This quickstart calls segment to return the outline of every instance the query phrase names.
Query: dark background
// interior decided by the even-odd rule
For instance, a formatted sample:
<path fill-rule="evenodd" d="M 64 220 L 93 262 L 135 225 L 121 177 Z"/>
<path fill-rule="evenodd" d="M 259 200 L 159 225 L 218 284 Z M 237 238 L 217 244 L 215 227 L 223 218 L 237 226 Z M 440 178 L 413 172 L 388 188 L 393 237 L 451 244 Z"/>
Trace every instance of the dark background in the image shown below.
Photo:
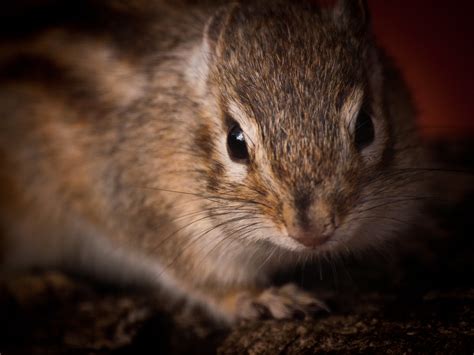
<path fill-rule="evenodd" d="M 431 138 L 459 138 L 474 135 L 473 103 L 474 85 L 474 1 L 408 0 L 368 0 L 376 34 L 381 44 L 396 61 L 413 93 L 420 113 L 419 120 L 425 134 Z"/>

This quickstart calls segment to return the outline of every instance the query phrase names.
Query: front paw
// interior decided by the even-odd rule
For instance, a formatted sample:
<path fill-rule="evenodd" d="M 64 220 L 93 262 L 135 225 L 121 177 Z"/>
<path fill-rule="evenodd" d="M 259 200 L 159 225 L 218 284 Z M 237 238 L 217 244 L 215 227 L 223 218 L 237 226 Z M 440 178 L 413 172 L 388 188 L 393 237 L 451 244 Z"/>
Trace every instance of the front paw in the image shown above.
<path fill-rule="evenodd" d="M 282 287 L 271 287 L 259 293 L 243 292 L 237 295 L 235 301 L 235 319 L 238 321 L 243 321 L 263 319 L 303 319 L 312 315 L 322 310 L 329 311 L 328 307 L 321 301 L 317 299 L 311 294 L 302 290 L 293 284 L 288 284 Z"/>

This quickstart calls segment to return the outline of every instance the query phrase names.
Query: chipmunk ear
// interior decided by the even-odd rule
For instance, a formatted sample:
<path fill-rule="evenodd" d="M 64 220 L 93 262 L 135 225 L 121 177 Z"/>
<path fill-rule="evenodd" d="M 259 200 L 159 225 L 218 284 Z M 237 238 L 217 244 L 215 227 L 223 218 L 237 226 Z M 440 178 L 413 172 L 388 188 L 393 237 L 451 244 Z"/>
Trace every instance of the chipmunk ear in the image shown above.
<path fill-rule="evenodd" d="M 371 21 L 370 16 L 369 8 L 366 0 L 338 0 L 335 6 L 334 11 L 334 15 L 337 22 L 347 26 L 356 26 L 359 30 L 363 31 L 367 31 L 370 26 Z"/>
<path fill-rule="evenodd" d="M 227 6 L 223 6 L 219 8 L 209 20 L 206 25 L 204 31 L 204 44 L 212 55 L 219 55 L 220 41 L 224 30 L 229 21 L 233 11 L 236 7 L 238 5 L 234 3 Z"/>
<path fill-rule="evenodd" d="M 186 76 L 192 86 L 202 93 L 206 93 L 207 88 L 207 78 L 215 59 L 220 57 L 222 53 L 222 36 L 229 21 L 233 10 L 235 8 L 235 4 L 232 4 L 220 7 L 208 20 L 204 28 L 202 36 L 202 41 L 199 47 L 194 51 L 189 60 L 186 72 Z"/>

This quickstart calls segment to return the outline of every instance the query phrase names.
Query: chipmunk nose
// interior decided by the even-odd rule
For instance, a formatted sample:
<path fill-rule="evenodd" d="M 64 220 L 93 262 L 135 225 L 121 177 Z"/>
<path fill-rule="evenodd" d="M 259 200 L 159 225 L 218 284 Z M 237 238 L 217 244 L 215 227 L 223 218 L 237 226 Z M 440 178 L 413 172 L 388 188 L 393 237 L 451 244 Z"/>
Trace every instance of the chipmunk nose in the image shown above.
<path fill-rule="evenodd" d="M 334 226 L 327 224 L 321 227 L 317 225 L 316 226 L 312 225 L 309 227 L 287 227 L 288 233 L 290 237 L 304 246 L 311 248 L 315 248 L 324 244 L 330 239 L 334 231 Z"/>
<path fill-rule="evenodd" d="M 285 221 L 288 236 L 304 246 L 311 248 L 315 248 L 324 244 L 329 241 L 335 230 L 336 226 L 334 214 L 330 206 L 323 201 L 317 201 L 306 206 L 299 206 L 304 208 L 298 209 L 296 204 L 295 208 L 284 208 L 283 214 Z"/>

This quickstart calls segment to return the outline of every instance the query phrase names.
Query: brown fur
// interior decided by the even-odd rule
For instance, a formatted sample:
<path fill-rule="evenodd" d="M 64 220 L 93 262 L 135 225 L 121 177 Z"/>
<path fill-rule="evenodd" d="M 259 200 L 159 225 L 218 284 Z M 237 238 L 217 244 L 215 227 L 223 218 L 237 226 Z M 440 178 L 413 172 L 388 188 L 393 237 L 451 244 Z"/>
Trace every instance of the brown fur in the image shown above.
<path fill-rule="evenodd" d="M 55 266 L 87 272 L 120 281 L 147 281 L 210 306 L 230 320 L 248 317 L 249 312 L 225 306 L 241 289 L 260 287 L 274 270 L 290 267 L 296 260 L 328 253 L 358 249 L 397 233 L 415 214 L 416 201 L 409 196 L 420 192 L 420 175 L 410 170 L 422 155 L 415 132 L 413 114 L 404 87 L 379 50 L 374 46 L 366 7 L 347 0 L 335 9 L 322 9 L 305 3 L 275 2 L 216 4 L 179 4 L 139 1 L 70 2 L 89 15 L 83 20 L 68 9 L 68 16 L 59 16 L 64 9 L 55 2 L 47 2 L 58 11 L 57 22 L 48 18 L 20 31 L 13 23 L 4 33 L 0 53 L 0 179 L 1 185 L 0 216 L 5 267 L 32 266 Z M 355 148 L 352 122 L 362 104 L 369 106 L 375 128 L 375 141 L 361 152 Z M 250 154 L 248 165 L 230 161 L 224 142 L 234 119 L 243 127 Z M 303 246 L 291 238 L 301 234 L 307 242 L 325 231 L 334 228 L 332 239 L 312 250 Z M 298 305 L 304 312 L 309 303 L 305 297 Z M 278 299 L 258 296 L 258 300 Z"/>

